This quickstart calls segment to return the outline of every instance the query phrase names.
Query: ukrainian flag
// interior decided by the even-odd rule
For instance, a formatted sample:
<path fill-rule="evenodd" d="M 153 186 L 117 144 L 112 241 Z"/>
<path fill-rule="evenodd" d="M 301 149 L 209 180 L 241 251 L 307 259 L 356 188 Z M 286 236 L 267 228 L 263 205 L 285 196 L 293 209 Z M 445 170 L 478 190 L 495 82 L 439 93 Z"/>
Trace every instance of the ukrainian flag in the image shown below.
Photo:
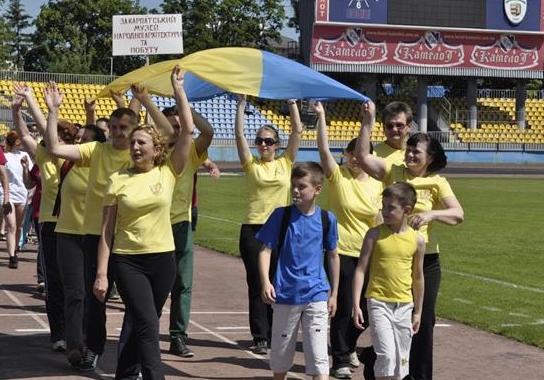
<path fill-rule="evenodd" d="M 228 47 L 200 51 L 189 55 L 181 59 L 165 61 L 140 68 L 114 80 L 98 94 L 97 98 L 110 96 L 110 91 L 124 92 L 134 83 L 140 83 L 146 86 L 151 93 L 167 97 L 173 96 L 170 78 L 173 68 L 177 65 L 186 71 L 184 85 L 189 101 L 199 101 L 222 95 L 226 92 L 244 94 L 267 99 L 350 99 L 368 101 L 367 97 L 331 78 L 297 62 L 272 53 L 251 48 Z"/>

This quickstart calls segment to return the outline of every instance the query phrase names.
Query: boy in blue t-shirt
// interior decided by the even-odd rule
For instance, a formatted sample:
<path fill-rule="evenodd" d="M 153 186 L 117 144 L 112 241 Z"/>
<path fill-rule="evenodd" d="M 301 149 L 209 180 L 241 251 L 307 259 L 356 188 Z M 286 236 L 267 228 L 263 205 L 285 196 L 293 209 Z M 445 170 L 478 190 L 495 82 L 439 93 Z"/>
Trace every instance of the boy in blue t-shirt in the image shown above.
<path fill-rule="evenodd" d="M 335 315 L 339 273 L 339 257 L 336 251 L 338 239 L 336 217 L 330 212 L 326 212 L 330 224 L 324 237 L 321 210 L 314 200 L 321 192 L 324 179 L 324 172 L 320 165 L 314 162 L 305 162 L 294 166 L 291 177 L 291 188 L 293 200 L 290 217 L 283 242 L 279 241 L 284 209 L 280 207 L 273 212 L 256 236 L 263 244 L 260 252 L 259 263 L 263 302 L 273 305 L 273 314 L 270 359 L 270 365 L 274 375 L 274 380 L 286 379 L 288 370 L 292 367 L 299 325 L 302 321 L 303 343 L 306 367 L 306 374 L 311 376 L 315 380 L 329 379 L 329 369 L 327 345 L 328 317 Z M 278 247 L 277 267 L 271 283 L 269 276 L 272 249 Z M 323 249 L 328 253 L 330 286 L 323 265 Z"/>

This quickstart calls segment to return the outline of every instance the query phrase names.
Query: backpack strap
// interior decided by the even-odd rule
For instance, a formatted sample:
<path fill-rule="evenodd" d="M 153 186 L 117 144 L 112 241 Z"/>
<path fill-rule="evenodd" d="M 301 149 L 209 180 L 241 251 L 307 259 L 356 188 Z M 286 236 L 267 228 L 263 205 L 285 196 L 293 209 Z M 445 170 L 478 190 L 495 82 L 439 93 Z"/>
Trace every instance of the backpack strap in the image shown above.
<path fill-rule="evenodd" d="M 328 211 L 324 209 L 321 209 L 321 218 L 323 233 L 323 250 L 325 250 L 325 240 L 328 234 L 330 226 L 330 222 L 328 214 Z"/>
<path fill-rule="evenodd" d="M 74 163 L 73 161 L 65 160 L 60 169 L 60 175 L 58 189 L 55 201 L 52 215 L 54 216 L 58 216 L 60 212 L 61 196 L 61 188 L 65 178 L 72 167 L 73 167 Z"/>

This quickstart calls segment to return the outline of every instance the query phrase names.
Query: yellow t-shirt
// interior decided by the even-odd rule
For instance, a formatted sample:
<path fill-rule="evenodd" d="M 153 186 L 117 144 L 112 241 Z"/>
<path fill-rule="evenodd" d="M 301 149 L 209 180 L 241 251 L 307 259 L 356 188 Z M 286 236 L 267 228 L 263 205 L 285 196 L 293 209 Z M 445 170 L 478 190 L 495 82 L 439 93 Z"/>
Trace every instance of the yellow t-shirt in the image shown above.
<path fill-rule="evenodd" d="M 121 150 L 115 149 L 110 142 L 91 142 L 78 145 L 82 161 L 78 164 L 83 167 L 89 167 L 89 179 L 85 203 L 84 228 L 84 234 L 101 235 L 102 215 L 103 211 L 102 206 L 106 185 L 109 177 L 114 173 L 131 165 L 130 150 Z"/>
<path fill-rule="evenodd" d="M 293 164 L 288 155 L 283 155 L 271 162 L 265 162 L 254 156 L 253 155 L 243 167 L 246 175 L 246 183 L 248 195 L 248 209 L 244 223 L 247 224 L 264 224 L 272 212 L 275 208 L 291 204 L 290 181 L 291 171 Z"/>
<path fill-rule="evenodd" d="M 207 159 L 207 152 L 205 152 L 199 157 L 197 153 L 194 141 L 191 144 L 189 160 L 186 167 L 181 176 L 177 178 L 172 200 L 172 206 L 170 212 L 171 223 L 173 224 L 185 221 L 191 221 L 191 215 L 192 195 L 194 184 L 194 174 L 202 163 Z"/>
<path fill-rule="evenodd" d="M 88 186 L 89 174 L 89 168 L 74 165 L 70 170 L 64 180 L 61 189 L 61 202 L 59 214 L 55 230 L 55 232 L 80 235 L 84 234 L 83 226 L 85 209 L 85 200 Z"/>
<path fill-rule="evenodd" d="M 417 195 L 417 202 L 411 214 L 414 214 L 440 208 L 442 199 L 455 195 L 446 179 L 437 174 L 431 174 L 425 177 L 415 177 L 411 176 L 404 165 L 393 165 L 388 168 L 384 181 L 384 186 L 401 181 L 411 184 L 416 189 Z M 426 244 L 426 253 L 439 253 L 439 247 L 436 238 L 432 233 L 432 228 L 433 222 L 422 226 L 418 231 L 424 236 Z"/>
<path fill-rule="evenodd" d="M 108 181 L 103 201 L 104 206 L 117 205 L 117 214 L 112 252 L 118 254 L 139 254 L 169 252 L 174 251 L 174 241 L 169 216 L 173 192 L 177 177 L 169 162 L 164 165 L 156 167 L 146 173 L 135 173 L 130 169 L 124 169 L 111 175 Z"/>
<path fill-rule="evenodd" d="M 417 250 L 417 239 L 418 233 L 409 226 L 405 232 L 398 234 L 391 231 L 388 226 L 383 224 L 378 227 L 379 235 L 372 252 L 369 269 L 369 282 L 365 297 L 387 302 L 412 302 L 412 268 L 413 258 Z"/>
<path fill-rule="evenodd" d="M 374 154 L 379 157 L 384 158 L 388 165 L 398 164 L 399 165 L 404 163 L 405 155 L 405 149 L 395 149 L 390 146 L 384 142 L 374 145 Z"/>
<path fill-rule="evenodd" d="M 354 178 L 348 168 L 344 166 L 337 166 L 331 176 L 327 179 L 329 184 L 328 195 L 328 209 L 333 212 L 337 218 L 338 226 L 338 253 L 348 256 L 359 257 L 363 239 L 368 229 L 374 226 L 376 217 L 381 207 L 380 200 L 382 188 L 382 183 L 370 177 L 362 181 Z"/>
<path fill-rule="evenodd" d="M 37 145 L 35 157 L 35 161 L 38 165 L 40 169 L 40 178 L 42 186 L 42 190 L 39 214 L 39 221 L 40 223 L 57 221 L 57 217 L 53 215 L 54 204 L 58 190 L 58 188 L 60 169 L 64 161 L 65 160 L 52 157 L 48 154 L 46 149 L 42 145 Z"/>

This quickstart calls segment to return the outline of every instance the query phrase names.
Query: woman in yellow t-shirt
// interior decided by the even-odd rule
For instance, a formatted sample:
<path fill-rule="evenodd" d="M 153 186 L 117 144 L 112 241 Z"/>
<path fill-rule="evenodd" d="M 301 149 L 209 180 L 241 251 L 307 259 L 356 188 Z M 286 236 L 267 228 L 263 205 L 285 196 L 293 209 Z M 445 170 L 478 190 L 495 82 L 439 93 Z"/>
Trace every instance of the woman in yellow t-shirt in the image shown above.
<path fill-rule="evenodd" d="M 244 134 L 244 113 L 246 105 L 245 96 L 240 96 L 238 101 L 235 125 L 235 133 L 238 155 L 246 176 L 248 200 L 248 210 L 240 231 L 239 247 L 246 271 L 246 279 L 248 287 L 249 309 L 249 323 L 254 345 L 253 352 L 262 355 L 266 354 L 271 331 L 272 315 L 272 309 L 261 300 L 261 288 L 258 263 L 259 253 L 262 243 L 254 237 L 275 208 L 290 204 L 290 176 L 293 163 L 298 152 L 302 127 L 296 102 L 292 100 L 288 101 L 291 119 L 291 133 L 284 153 L 280 157 L 275 157 L 280 146 L 280 137 L 278 132 L 272 125 L 265 125 L 258 129 L 254 143 L 260 157 L 252 155 L 250 148 Z"/>
<path fill-rule="evenodd" d="M 172 82 L 181 120 L 181 133 L 168 157 L 167 152 L 167 141 L 154 126 L 142 125 L 130 133 L 130 146 L 131 166 L 111 175 L 108 181 L 103 202 L 104 208 L 103 214 L 102 231 L 99 242 L 97 271 L 93 292 L 101 302 L 105 301 L 108 288 L 108 261 L 111 257 L 117 287 L 128 313 L 124 321 L 130 324 L 130 337 L 125 340 L 125 345 L 118 360 L 116 378 L 128 377 L 126 362 L 139 358 L 143 379 L 164 379 L 159 343 L 159 316 L 173 284 L 176 271 L 174 255 L 174 242 L 170 221 L 170 208 L 176 179 L 180 176 L 188 161 L 194 127 L 189 104 L 183 88 L 183 81 L 180 70 L 176 68 L 172 75 Z M 132 353 L 132 357 L 128 358 L 126 353 Z"/>
<path fill-rule="evenodd" d="M 340 259 L 340 273 L 336 315 L 332 317 L 330 325 L 330 336 L 332 360 L 332 377 L 345 378 L 351 375 L 350 367 L 357 367 L 359 363 L 356 352 L 357 341 L 362 331 L 355 327 L 352 317 L 352 279 L 358 260 L 364 236 L 370 227 L 375 226 L 380 207 L 380 196 L 382 189 L 382 183 L 372 178 L 362 169 L 354 155 L 356 139 L 351 140 L 344 151 L 346 163 L 340 166 L 336 162 L 330 150 L 326 130 L 325 110 L 321 102 L 316 102 L 314 108 L 319 118 L 317 126 L 317 142 L 320 160 L 328 182 L 328 209 L 334 213 L 338 222 L 338 251 Z M 363 307 L 364 297 L 359 304 Z"/>
<path fill-rule="evenodd" d="M 425 237 L 426 247 L 424 259 L 424 269 L 425 287 L 420 331 L 413 338 L 410 354 L 410 375 L 417 379 L 432 379 L 433 333 L 435 321 L 435 307 L 441 276 L 438 245 L 432 231 L 432 221 L 454 226 L 464 221 L 464 211 L 454 194 L 447 180 L 436 173 L 446 166 L 447 160 L 444 150 L 438 141 L 431 136 L 424 133 L 418 133 L 408 138 L 405 156 L 405 163 L 401 165 L 388 164 L 384 159 L 371 154 L 368 147 L 371 131 L 375 121 L 375 105 L 371 102 L 363 104 L 363 112 L 362 125 L 356 150 L 356 155 L 365 171 L 378 180 L 383 181 L 385 186 L 402 181 L 411 184 L 416 190 L 418 199 L 409 219 L 409 225 L 420 232 Z"/>

